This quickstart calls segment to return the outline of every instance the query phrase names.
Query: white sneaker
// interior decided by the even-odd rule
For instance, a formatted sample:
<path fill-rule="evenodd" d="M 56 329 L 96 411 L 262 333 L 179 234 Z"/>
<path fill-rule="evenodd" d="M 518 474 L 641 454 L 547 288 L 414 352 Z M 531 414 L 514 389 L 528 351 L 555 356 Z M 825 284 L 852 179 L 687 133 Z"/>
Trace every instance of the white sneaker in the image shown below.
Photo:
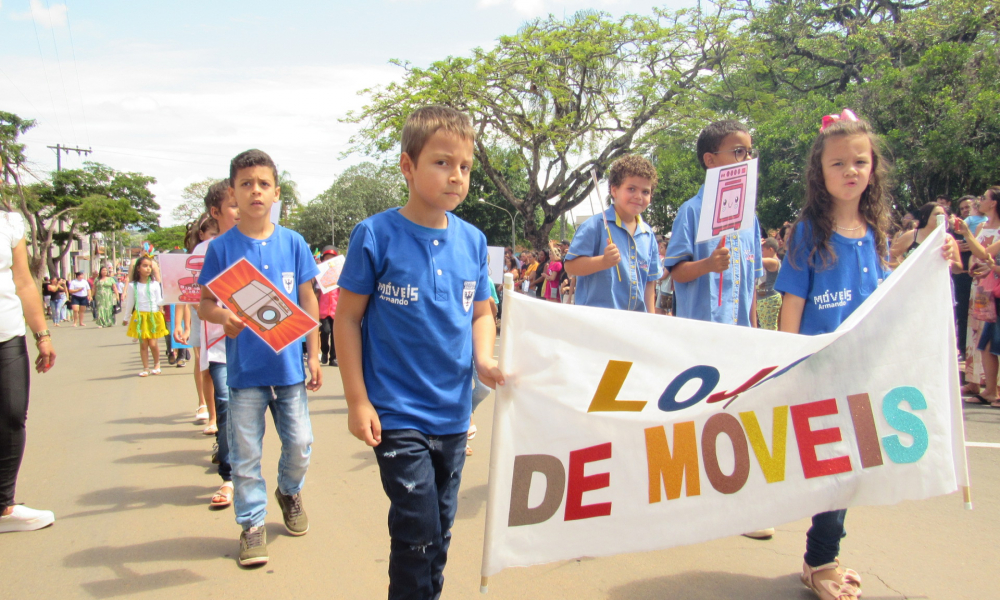
<path fill-rule="evenodd" d="M 14 532 L 19 531 L 34 531 L 51 525 L 55 521 L 54 512 L 46 510 L 35 510 L 22 505 L 15 505 L 10 515 L 0 516 L 0 533 Z"/>

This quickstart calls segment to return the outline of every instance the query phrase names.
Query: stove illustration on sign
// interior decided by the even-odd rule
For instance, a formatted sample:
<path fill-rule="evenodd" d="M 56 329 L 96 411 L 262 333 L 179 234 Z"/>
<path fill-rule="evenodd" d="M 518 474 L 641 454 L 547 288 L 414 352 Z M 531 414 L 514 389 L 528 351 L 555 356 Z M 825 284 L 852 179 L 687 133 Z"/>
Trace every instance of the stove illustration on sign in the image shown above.
<path fill-rule="evenodd" d="M 746 164 L 741 164 L 730 169 L 726 169 L 720 172 L 715 208 L 713 212 L 712 229 L 713 236 L 730 229 L 739 230 L 743 218 L 748 178 L 748 169 Z"/>
<path fill-rule="evenodd" d="M 258 281 L 252 281 L 232 294 L 228 301 L 237 308 L 238 316 L 246 318 L 263 332 L 274 328 L 285 319 L 292 316 L 292 312 L 280 295 Z"/>

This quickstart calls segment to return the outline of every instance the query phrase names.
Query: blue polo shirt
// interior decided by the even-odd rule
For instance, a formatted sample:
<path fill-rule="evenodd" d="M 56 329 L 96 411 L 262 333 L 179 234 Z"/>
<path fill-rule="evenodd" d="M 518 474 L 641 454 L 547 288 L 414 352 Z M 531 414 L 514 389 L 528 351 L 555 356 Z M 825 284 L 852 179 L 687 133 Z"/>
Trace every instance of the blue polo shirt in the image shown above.
<path fill-rule="evenodd" d="M 241 258 L 245 258 L 294 303 L 299 305 L 298 286 L 318 276 L 318 269 L 306 242 L 297 232 L 275 225 L 274 231 L 268 238 L 259 240 L 248 237 L 234 227 L 208 244 L 203 267 L 198 282 L 205 285 Z M 301 342 L 294 342 L 277 354 L 262 338 L 246 328 L 234 339 L 226 337 L 228 387 L 239 389 L 268 386 L 282 386 L 302 383 L 306 379 Z"/>
<path fill-rule="evenodd" d="M 469 430 L 473 370 L 472 333 L 473 302 L 491 298 L 487 266 L 487 241 L 482 232 L 449 212 L 447 229 L 429 229 L 413 223 L 393 208 L 364 220 L 355 227 L 350 237 L 346 261 L 339 282 L 340 287 L 369 298 L 362 324 L 362 368 L 369 399 L 377 411 L 383 429 L 414 429 L 428 435 L 449 435 Z"/>
<path fill-rule="evenodd" d="M 722 274 L 721 307 L 719 300 L 719 273 L 711 273 L 686 283 L 674 282 L 675 294 L 674 311 L 677 316 L 705 321 L 744 326 L 750 326 L 750 314 L 756 279 L 763 276 L 760 225 L 755 216 L 753 227 L 746 230 L 725 234 L 726 245 L 730 250 L 730 268 Z M 718 238 L 700 243 L 696 243 L 704 190 L 703 185 L 698 193 L 681 206 L 675 219 L 664 262 L 665 267 L 669 270 L 681 262 L 702 260 L 709 257 L 719 244 Z"/>
<path fill-rule="evenodd" d="M 851 239 L 834 232 L 830 240 L 837 259 L 824 268 L 818 255 L 814 260 L 817 266 L 810 266 L 807 260 L 814 245 L 811 225 L 799 223 L 795 229 L 774 287 L 778 291 L 795 295 L 806 300 L 801 320 L 799 334 L 816 335 L 833 331 L 859 306 L 869 297 L 890 272 L 881 265 L 875 245 L 873 234 L 870 227 L 863 238 Z"/>
<path fill-rule="evenodd" d="M 634 236 L 623 225 L 613 206 L 604 211 L 613 242 L 622 256 L 618 266 L 602 270 L 590 275 L 577 277 L 575 296 L 575 304 L 645 312 L 645 289 L 647 282 L 658 280 L 662 273 L 656 238 L 650 226 L 639 217 Z M 569 261 L 579 257 L 593 257 L 602 256 L 607 245 L 607 230 L 601 215 L 594 215 L 577 229 L 564 260 Z"/>

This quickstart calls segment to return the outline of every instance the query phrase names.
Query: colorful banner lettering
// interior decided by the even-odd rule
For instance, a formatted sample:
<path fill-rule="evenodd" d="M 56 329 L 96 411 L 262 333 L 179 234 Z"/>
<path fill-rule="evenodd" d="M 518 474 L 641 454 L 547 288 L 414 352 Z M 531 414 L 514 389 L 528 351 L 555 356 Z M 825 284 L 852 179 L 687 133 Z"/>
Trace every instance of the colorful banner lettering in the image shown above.
<path fill-rule="evenodd" d="M 797 335 L 638 313 L 542 302 L 517 294 L 506 295 L 500 357 L 508 383 L 498 391 L 495 409 L 483 569 L 485 578 L 507 567 L 682 546 L 782 524 L 818 513 L 858 505 L 882 505 L 946 494 L 968 485 L 958 382 L 949 274 L 940 252 L 943 232 L 939 228 L 836 332 L 818 336 Z"/>

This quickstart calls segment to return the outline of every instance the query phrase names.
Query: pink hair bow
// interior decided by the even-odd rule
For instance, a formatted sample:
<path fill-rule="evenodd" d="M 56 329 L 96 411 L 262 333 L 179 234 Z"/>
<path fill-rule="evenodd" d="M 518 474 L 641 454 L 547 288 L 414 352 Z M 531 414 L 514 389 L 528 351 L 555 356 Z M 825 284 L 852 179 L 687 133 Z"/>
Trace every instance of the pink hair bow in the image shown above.
<path fill-rule="evenodd" d="M 839 116 L 835 114 L 823 116 L 822 120 L 822 124 L 820 128 L 821 132 L 831 125 L 842 120 L 850 122 L 857 122 L 859 120 L 855 113 L 849 109 L 845 108 Z"/>

